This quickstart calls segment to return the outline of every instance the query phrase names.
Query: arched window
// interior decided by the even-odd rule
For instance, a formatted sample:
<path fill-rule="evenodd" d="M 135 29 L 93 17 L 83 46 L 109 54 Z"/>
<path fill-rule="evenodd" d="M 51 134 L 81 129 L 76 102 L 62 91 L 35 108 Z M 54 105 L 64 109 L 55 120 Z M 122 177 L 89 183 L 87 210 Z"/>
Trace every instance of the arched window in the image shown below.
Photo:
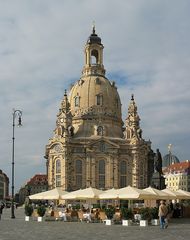
<path fill-rule="evenodd" d="M 98 51 L 94 49 L 93 51 L 92 49 L 91 56 L 91 64 L 93 65 L 98 64 Z"/>
<path fill-rule="evenodd" d="M 75 96 L 74 100 L 75 106 L 75 107 L 79 107 L 80 105 L 80 97 L 79 96 Z"/>
<path fill-rule="evenodd" d="M 56 175 L 56 187 L 60 187 L 61 185 L 61 175 Z"/>
<path fill-rule="evenodd" d="M 62 127 L 61 126 L 57 128 L 59 129 L 57 131 L 59 136 L 62 136 Z"/>
<path fill-rule="evenodd" d="M 82 161 L 80 160 L 76 160 L 76 173 L 78 174 L 82 174 Z"/>
<path fill-rule="evenodd" d="M 98 164 L 98 168 L 99 182 L 99 188 L 102 189 L 100 188 L 104 189 L 105 187 L 105 161 L 103 160 L 99 160 Z"/>
<path fill-rule="evenodd" d="M 60 159 L 57 159 L 55 162 L 55 181 L 56 187 L 60 187 L 61 185 L 61 173 L 60 175 L 61 171 L 61 163 Z"/>
<path fill-rule="evenodd" d="M 103 127 L 102 126 L 98 126 L 97 131 L 97 135 L 99 136 L 103 136 Z"/>
<path fill-rule="evenodd" d="M 126 161 L 121 161 L 120 164 L 120 174 L 122 175 L 126 175 L 127 171 L 127 166 Z"/>
<path fill-rule="evenodd" d="M 76 170 L 76 188 L 78 189 L 82 188 L 82 161 L 80 160 L 76 160 L 75 164 Z"/>
<path fill-rule="evenodd" d="M 98 85 L 102 84 L 101 83 L 100 79 L 98 77 L 95 79 L 95 83 Z"/>
<path fill-rule="evenodd" d="M 97 95 L 96 96 L 96 104 L 100 106 L 104 105 L 103 104 L 103 96 L 99 94 Z"/>
<path fill-rule="evenodd" d="M 60 159 L 57 159 L 56 162 L 56 174 L 61 173 L 61 163 Z"/>
<path fill-rule="evenodd" d="M 117 108 L 119 107 L 119 101 L 117 97 L 115 100 L 116 109 Z"/>
<path fill-rule="evenodd" d="M 120 174 L 120 188 L 127 186 L 127 165 L 126 161 L 121 161 L 119 166 Z"/>

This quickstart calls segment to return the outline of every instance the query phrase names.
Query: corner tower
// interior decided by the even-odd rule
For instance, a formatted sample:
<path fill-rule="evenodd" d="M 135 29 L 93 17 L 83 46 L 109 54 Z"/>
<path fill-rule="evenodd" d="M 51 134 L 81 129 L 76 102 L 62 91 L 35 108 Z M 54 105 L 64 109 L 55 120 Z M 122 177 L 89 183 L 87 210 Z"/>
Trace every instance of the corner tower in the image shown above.
<path fill-rule="evenodd" d="M 134 95 L 132 93 L 131 100 L 131 101 L 128 108 L 128 115 L 126 121 L 126 132 L 125 136 L 127 140 L 133 141 L 142 139 L 142 129 L 140 127 L 140 118 L 137 111 L 137 107 L 134 99 Z"/>

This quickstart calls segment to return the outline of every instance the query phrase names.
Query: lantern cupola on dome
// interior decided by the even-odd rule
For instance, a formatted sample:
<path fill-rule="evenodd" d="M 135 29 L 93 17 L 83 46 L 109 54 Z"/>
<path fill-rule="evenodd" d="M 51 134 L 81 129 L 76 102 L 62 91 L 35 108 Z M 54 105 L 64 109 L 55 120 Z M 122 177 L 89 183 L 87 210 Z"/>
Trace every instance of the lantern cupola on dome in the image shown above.
<path fill-rule="evenodd" d="M 93 28 L 92 33 L 89 37 L 87 41 L 88 44 L 101 44 L 101 38 L 99 37 L 98 36 L 95 31 L 95 25 L 93 25 Z"/>

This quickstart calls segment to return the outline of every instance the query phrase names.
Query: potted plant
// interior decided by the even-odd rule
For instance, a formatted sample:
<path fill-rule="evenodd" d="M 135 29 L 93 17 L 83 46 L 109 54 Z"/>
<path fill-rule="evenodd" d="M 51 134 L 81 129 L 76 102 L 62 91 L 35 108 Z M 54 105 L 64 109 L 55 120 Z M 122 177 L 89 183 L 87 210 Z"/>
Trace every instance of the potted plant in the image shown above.
<path fill-rule="evenodd" d="M 133 213 L 131 208 L 127 209 L 129 208 L 121 208 L 122 218 L 123 218 L 122 221 L 122 225 L 125 226 L 130 226 L 131 225 L 131 221 L 133 217 Z"/>
<path fill-rule="evenodd" d="M 105 213 L 107 217 L 107 220 L 105 220 L 106 224 L 107 225 L 111 225 L 111 219 L 112 219 L 115 212 L 115 209 L 112 207 L 108 207 L 110 208 L 105 208 Z"/>
<path fill-rule="evenodd" d="M 158 208 L 156 207 L 152 208 L 150 208 L 151 223 L 153 225 L 159 225 L 158 214 Z"/>
<path fill-rule="evenodd" d="M 33 208 L 31 204 L 26 204 L 25 207 L 25 221 L 29 221 L 30 217 L 31 216 L 33 212 Z"/>
<path fill-rule="evenodd" d="M 38 222 L 41 222 L 43 217 L 45 214 L 46 210 L 45 206 L 41 205 L 40 206 L 39 205 L 37 209 L 38 217 Z"/>
<path fill-rule="evenodd" d="M 141 226 L 148 226 L 148 221 L 150 221 L 151 217 L 150 213 L 150 209 L 148 208 L 141 208 L 139 212 L 141 216 L 140 225 Z"/>

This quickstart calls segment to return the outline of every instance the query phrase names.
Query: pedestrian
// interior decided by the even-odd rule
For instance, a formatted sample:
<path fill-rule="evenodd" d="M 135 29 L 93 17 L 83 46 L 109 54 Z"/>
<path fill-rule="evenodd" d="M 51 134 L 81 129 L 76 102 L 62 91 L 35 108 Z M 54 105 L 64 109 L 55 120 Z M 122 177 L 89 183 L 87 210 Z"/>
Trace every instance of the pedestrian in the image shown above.
<path fill-rule="evenodd" d="M 171 199 L 169 202 L 170 216 L 171 219 L 173 216 L 174 207 Z"/>
<path fill-rule="evenodd" d="M 179 218 L 180 216 L 180 207 L 179 203 L 175 203 L 174 207 L 174 211 L 173 216 L 175 218 Z"/>
<path fill-rule="evenodd" d="M 160 202 L 159 210 L 158 214 L 160 222 L 160 228 L 163 229 L 168 227 L 168 223 L 166 224 L 165 220 L 167 216 L 168 212 L 168 209 L 164 201 L 162 199 Z"/>
<path fill-rule="evenodd" d="M 1 221 L 1 216 L 3 212 L 4 204 L 0 203 L 0 219 Z"/>

